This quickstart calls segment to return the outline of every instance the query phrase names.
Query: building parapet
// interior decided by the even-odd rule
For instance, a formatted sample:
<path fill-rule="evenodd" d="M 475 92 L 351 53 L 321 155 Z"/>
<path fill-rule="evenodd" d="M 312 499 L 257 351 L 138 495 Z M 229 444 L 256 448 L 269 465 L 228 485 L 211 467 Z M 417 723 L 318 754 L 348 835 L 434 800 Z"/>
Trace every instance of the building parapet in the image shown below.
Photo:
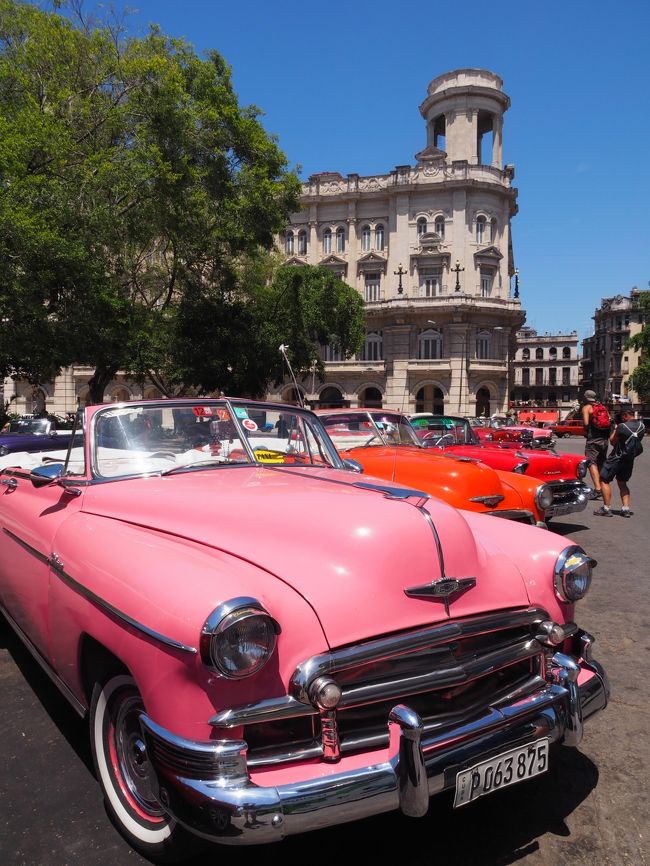
<path fill-rule="evenodd" d="M 349 175 L 345 178 L 339 175 L 331 174 L 312 175 L 308 181 L 302 185 L 302 195 L 308 201 L 310 197 L 319 198 L 325 196 L 345 196 L 388 191 L 392 189 L 425 184 L 457 182 L 465 184 L 472 181 L 495 184 L 505 188 L 511 188 L 512 172 L 488 165 L 474 165 L 464 160 L 431 164 L 419 164 L 415 166 L 399 166 L 387 174 L 369 176 Z"/>

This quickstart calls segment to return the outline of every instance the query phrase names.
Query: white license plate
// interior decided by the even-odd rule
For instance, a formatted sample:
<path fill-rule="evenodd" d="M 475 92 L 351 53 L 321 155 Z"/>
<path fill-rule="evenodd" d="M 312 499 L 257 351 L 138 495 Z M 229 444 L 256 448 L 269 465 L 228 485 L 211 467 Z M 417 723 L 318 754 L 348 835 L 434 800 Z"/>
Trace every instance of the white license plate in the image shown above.
<path fill-rule="evenodd" d="M 511 785 L 534 777 L 543 773 L 548 769 L 549 739 L 540 739 L 528 745 L 510 750 L 458 773 L 456 779 L 456 786 L 454 808 L 467 804 L 483 796 Z"/>

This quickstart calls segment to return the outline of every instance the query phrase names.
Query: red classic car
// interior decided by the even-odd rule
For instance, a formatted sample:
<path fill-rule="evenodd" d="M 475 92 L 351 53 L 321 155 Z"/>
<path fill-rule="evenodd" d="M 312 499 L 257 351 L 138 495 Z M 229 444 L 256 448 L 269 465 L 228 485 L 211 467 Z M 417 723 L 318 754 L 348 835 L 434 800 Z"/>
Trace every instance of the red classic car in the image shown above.
<path fill-rule="evenodd" d="M 447 455 L 427 446 L 419 440 L 407 417 L 401 413 L 389 409 L 325 409 L 317 412 L 342 457 L 358 462 L 366 473 L 398 483 L 417 484 L 429 494 L 442 499 L 455 507 L 544 526 L 548 508 L 552 506 L 553 497 L 550 488 L 534 479 L 491 468 L 475 457 Z"/>
<path fill-rule="evenodd" d="M 556 439 L 551 429 L 521 424 L 515 424 L 509 421 L 503 421 L 491 419 L 473 422 L 478 436 L 482 440 L 504 443 L 515 443 L 520 446 L 552 448 Z"/>
<path fill-rule="evenodd" d="M 573 436 L 585 437 L 585 428 L 581 419 L 573 419 L 556 423 L 551 428 L 556 436 L 566 438 Z"/>
<path fill-rule="evenodd" d="M 493 468 L 525 474 L 545 481 L 553 493 L 553 502 L 546 512 L 546 521 L 552 517 L 581 511 L 585 509 L 592 489 L 583 482 L 587 469 L 587 459 L 578 455 L 556 453 L 552 450 L 538 449 L 505 449 L 497 443 L 479 440 L 476 429 L 463 417 L 434 415 L 430 413 L 417 413 L 408 415 L 418 437 L 426 444 L 434 445 L 448 453 L 477 458 Z"/>
<path fill-rule="evenodd" d="M 544 772 L 554 760 L 553 743 L 579 744 L 585 720 L 607 705 L 607 676 L 591 654 L 593 638 L 574 623 L 575 603 L 588 592 L 594 563 L 580 547 L 544 530 L 455 509 L 421 491 L 349 472 L 314 414 L 279 404 L 197 398 L 86 407 L 76 427 L 85 440 L 57 463 L 29 453 L 2 458 L 0 474 L 0 605 L 5 617 L 78 712 L 87 717 L 96 772 L 111 817 L 124 836 L 151 860 L 188 856 L 192 841 L 207 839 L 234 845 L 262 843 L 396 809 L 414 817 L 426 814 L 430 795 L 450 789 L 456 807 Z"/>

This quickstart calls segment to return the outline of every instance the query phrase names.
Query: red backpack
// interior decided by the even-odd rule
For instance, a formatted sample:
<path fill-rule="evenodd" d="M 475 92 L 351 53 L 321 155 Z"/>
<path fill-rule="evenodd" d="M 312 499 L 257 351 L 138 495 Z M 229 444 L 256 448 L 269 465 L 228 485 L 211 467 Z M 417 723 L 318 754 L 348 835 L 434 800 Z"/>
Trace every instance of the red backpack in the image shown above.
<path fill-rule="evenodd" d="M 611 427 L 611 422 L 609 413 L 606 407 L 600 403 L 594 403 L 591 421 L 594 428 L 598 429 L 607 430 Z"/>

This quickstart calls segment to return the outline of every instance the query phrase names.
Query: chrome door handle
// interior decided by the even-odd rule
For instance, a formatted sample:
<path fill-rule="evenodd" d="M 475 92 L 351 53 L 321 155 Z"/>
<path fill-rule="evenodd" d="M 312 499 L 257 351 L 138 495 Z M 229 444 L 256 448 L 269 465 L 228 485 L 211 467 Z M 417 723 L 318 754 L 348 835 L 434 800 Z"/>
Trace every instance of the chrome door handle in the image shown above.
<path fill-rule="evenodd" d="M 14 477 L 9 479 L 4 479 L 0 480 L 0 484 L 4 485 L 10 490 L 14 490 L 18 487 L 18 483 Z"/>

